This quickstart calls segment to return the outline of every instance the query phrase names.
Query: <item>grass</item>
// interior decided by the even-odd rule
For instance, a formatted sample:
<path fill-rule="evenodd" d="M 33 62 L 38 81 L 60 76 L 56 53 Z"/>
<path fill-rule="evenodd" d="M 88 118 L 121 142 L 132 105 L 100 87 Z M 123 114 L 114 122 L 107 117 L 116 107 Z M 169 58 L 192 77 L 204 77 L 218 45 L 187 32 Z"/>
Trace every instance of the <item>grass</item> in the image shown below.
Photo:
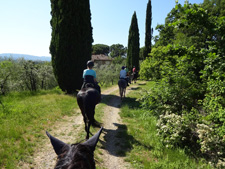
<path fill-rule="evenodd" d="M 24 161 L 29 162 L 26 156 L 31 156 L 40 140 L 45 136 L 44 131 L 47 129 L 58 120 L 59 120 L 66 115 L 71 116 L 77 106 L 75 97 L 64 94 L 58 90 L 52 90 L 50 91 L 40 91 L 35 93 L 25 92 L 17 93 L 13 93 L 7 96 L 0 98 L 2 103 L 0 106 L 0 168 L 8 168 L 6 169 L 16 168 L 16 166 L 19 161 Z"/>
<path fill-rule="evenodd" d="M 141 95 L 141 89 L 150 90 L 154 83 L 155 82 L 148 82 L 144 85 L 140 83 L 137 88 L 133 89 L 133 92 L 130 92 L 127 97 L 123 101 L 120 114 L 127 127 L 126 134 L 120 134 L 119 137 L 124 136 L 127 141 L 125 147 L 121 153 L 126 153 L 126 161 L 130 162 L 134 168 L 144 168 L 149 169 L 164 168 L 168 169 L 183 168 L 187 169 L 192 168 L 210 168 L 202 158 L 194 159 L 186 154 L 183 149 L 169 149 L 165 147 L 162 143 L 160 139 L 157 135 L 156 129 L 156 125 L 157 119 L 146 110 L 141 109 L 140 105 L 141 103 L 137 100 Z M 129 148 L 129 151 L 126 149 Z"/>
<path fill-rule="evenodd" d="M 0 104 L 0 168 L 5 168 L 9 169 L 16 168 L 18 162 L 21 161 L 32 162 L 32 160 L 26 158 L 32 155 L 37 146 L 45 136 L 44 131 L 49 128 L 56 122 L 66 115 L 69 116 L 74 113 L 74 109 L 78 109 L 75 97 L 64 94 L 58 90 L 52 90 L 50 91 L 41 91 L 34 93 L 27 92 L 19 93 L 13 93 L 5 97 L 0 97 L 2 104 Z M 136 100 L 141 96 L 140 90 L 144 89 L 149 90 L 152 86 L 154 82 L 148 82 L 144 84 L 139 83 L 137 89 L 131 86 L 132 90 L 123 101 L 121 111 L 121 116 L 126 125 L 119 126 L 120 131 L 116 137 L 124 139 L 123 143 L 115 142 L 115 145 L 122 147 L 117 153 L 120 156 L 126 156 L 126 161 L 130 162 L 134 168 L 209 168 L 202 159 L 193 159 L 184 153 L 183 149 L 168 149 L 163 146 L 156 132 L 156 123 L 157 119 L 148 112 L 140 108 L 140 102 Z M 100 123 L 104 114 L 103 110 L 107 103 L 115 95 L 111 94 L 104 97 L 103 101 L 96 107 L 96 112 L 95 117 Z M 97 161 L 97 165 L 102 162 L 100 148 L 101 144 L 98 144 L 95 153 L 95 158 Z M 91 132 L 94 134 L 100 129 L 91 127 Z M 79 135 L 84 138 L 86 133 L 82 131 Z M 75 129 L 78 126 L 74 126 Z"/>

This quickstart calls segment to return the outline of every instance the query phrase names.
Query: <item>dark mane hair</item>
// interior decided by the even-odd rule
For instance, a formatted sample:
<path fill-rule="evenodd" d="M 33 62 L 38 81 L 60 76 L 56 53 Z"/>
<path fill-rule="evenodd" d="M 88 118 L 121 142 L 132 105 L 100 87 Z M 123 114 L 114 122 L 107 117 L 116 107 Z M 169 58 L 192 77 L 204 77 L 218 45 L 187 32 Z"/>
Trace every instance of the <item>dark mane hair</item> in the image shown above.
<path fill-rule="evenodd" d="M 62 154 L 59 155 L 58 158 L 55 168 L 56 169 L 95 169 L 95 164 L 93 152 L 90 148 L 89 146 L 84 145 L 77 143 L 78 144 L 73 144 L 68 148 L 66 145 L 62 150 Z"/>

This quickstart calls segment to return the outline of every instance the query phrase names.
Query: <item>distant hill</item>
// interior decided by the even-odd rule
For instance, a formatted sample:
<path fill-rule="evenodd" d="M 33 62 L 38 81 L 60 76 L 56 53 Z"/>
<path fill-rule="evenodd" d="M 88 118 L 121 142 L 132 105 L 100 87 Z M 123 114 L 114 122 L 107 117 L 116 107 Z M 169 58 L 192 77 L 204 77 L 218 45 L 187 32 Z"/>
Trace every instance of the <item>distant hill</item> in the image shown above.
<path fill-rule="evenodd" d="M 24 58 L 26 60 L 41 61 L 51 61 L 51 57 L 43 56 L 36 56 L 24 54 L 20 54 L 8 53 L 2 53 L 1 55 L 0 53 L 0 57 L 4 57 L 2 58 L 7 57 L 8 59 L 8 57 L 12 58 L 16 60 L 19 58 Z"/>

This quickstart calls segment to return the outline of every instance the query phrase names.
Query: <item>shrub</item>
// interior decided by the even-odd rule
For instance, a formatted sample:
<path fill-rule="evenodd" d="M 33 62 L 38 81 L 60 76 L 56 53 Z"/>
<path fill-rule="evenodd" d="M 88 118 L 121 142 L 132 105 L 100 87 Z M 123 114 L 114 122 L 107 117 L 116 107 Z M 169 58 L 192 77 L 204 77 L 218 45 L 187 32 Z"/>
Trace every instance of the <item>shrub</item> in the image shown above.
<path fill-rule="evenodd" d="M 182 116 L 171 113 L 173 114 L 170 114 L 166 113 L 165 115 L 160 115 L 160 117 L 157 123 L 157 128 L 158 134 L 162 139 L 162 141 L 166 146 L 167 147 L 173 148 L 175 146 L 181 146 L 185 145 L 182 143 L 185 142 L 187 140 L 187 136 L 188 126 L 185 122 L 185 121 L 182 117 Z"/>
<path fill-rule="evenodd" d="M 196 132 L 198 133 L 199 138 L 199 142 L 201 146 L 201 149 L 200 149 L 203 154 L 207 156 L 212 163 L 218 167 L 225 167 L 225 163 L 223 162 L 225 158 L 224 150 L 225 150 L 224 147 L 225 145 L 221 138 L 217 135 L 214 129 L 205 124 L 197 124 Z"/>
<path fill-rule="evenodd" d="M 110 85 L 117 84 L 117 83 L 119 79 L 119 75 L 122 65 L 123 64 L 115 64 L 111 63 L 111 64 L 108 65 L 108 64 L 97 66 L 94 68 L 96 72 L 97 76 L 97 80 L 101 86 L 107 85 L 105 86 Z"/>

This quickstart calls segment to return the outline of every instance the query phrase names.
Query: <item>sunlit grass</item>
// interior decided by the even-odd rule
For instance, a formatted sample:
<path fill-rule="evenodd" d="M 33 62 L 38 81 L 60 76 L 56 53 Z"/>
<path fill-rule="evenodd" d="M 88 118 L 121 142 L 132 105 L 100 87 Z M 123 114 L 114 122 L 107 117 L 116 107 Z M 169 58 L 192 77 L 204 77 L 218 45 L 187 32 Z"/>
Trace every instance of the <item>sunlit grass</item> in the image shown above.
<path fill-rule="evenodd" d="M 45 137 L 44 131 L 52 126 L 56 122 L 66 115 L 69 116 L 73 114 L 75 109 L 78 109 L 76 98 L 73 96 L 66 95 L 56 89 L 51 91 L 42 91 L 35 93 L 23 92 L 25 93 L 14 93 L 6 97 L 1 97 L 2 105 L 0 105 L 0 168 L 16 168 L 17 161 L 33 162 L 26 158 L 32 155 L 43 137 Z M 172 150 L 164 147 L 156 133 L 156 118 L 140 108 L 140 104 L 137 98 L 141 97 L 140 91 L 143 89 L 147 90 L 151 88 L 154 82 L 147 82 L 145 85 L 142 81 L 137 87 L 131 86 L 132 90 L 123 101 L 121 116 L 126 125 L 119 126 L 120 131 L 116 137 L 123 139 L 123 143 L 115 142 L 115 145 L 122 147 L 117 153 L 120 156 L 127 156 L 126 161 L 130 162 L 134 168 L 209 168 L 208 166 L 204 165 L 202 160 L 200 159 L 195 160 L 185 154 L 184 150 L 178 149 Z M 112 94 L 105 96 L 101 103 L 96 108 L 96 112 L 95 117 L 99 122 L 103 122 L 102 119 L 104 115 L 104 108 L 117 91 Z M 95 158 L 97 161 L 97 165 L 102 162 L 100 148 L 101 144 L 98 144 L 95 153 Z M 80 138 L 85 138 L 86 133 L 82 130 L 79 134 Z M 100 129 L 91 127 L 91 132 L 94 134 Z M 75 129 L 78 126 L 74 126 Z"/>
<path fill-rule="evenodd" d="M 169 149 L 165 147 L 162 143 L 160 139 L 157 135 L 156 126 L 157 119 L 146 110 L 141 109 L 139 101 L 137 100 L 141 95 L 140 91 L 143 90 L 143 91 L 148 90 L 153 86 L 154 82 L 148 82 L 144 85 L 140 81 L 137 88 L 128 94 L 127 98 L 123 102 L 121 109 L 121 113 L 120 114 L 127 127 L 126 134 L 123 134 L 127 141 L 127 147 L 130 147 L 130 149 L 123 149 L 126 156 L 126 161 L 130 162 L 134 168 L 144 168 L 148 169 L 153 168 L 172 168 L 170 169 L 178 168 L 176 169 L 183 168 L 210 168 L 201 158 L 195 159 L 185 154 L 184 150 L 180 149 Z"/>
<path fill-rule="evenodd" d="M 34 93 L 27 92 L 17 93 L 13 93 L 7 96 L 0 98 L 2 103 L 0 106 L 0 167 L 11 168 L 15 168 L 16 164 L 20 161 L 25 161 L 29 160 L 25 157 L 32 155 L 38 143 L 45 135 L 43 134 L 46 129 L 53 125 L 56 121 L 60 119 L 66 115 L 70 116 L 74 113 L 74 109 L 77 108 L 76 98 L 72 96 L 68 96 L 57 90 L 52 90 L 50 91 L 42 91 Z"/>

